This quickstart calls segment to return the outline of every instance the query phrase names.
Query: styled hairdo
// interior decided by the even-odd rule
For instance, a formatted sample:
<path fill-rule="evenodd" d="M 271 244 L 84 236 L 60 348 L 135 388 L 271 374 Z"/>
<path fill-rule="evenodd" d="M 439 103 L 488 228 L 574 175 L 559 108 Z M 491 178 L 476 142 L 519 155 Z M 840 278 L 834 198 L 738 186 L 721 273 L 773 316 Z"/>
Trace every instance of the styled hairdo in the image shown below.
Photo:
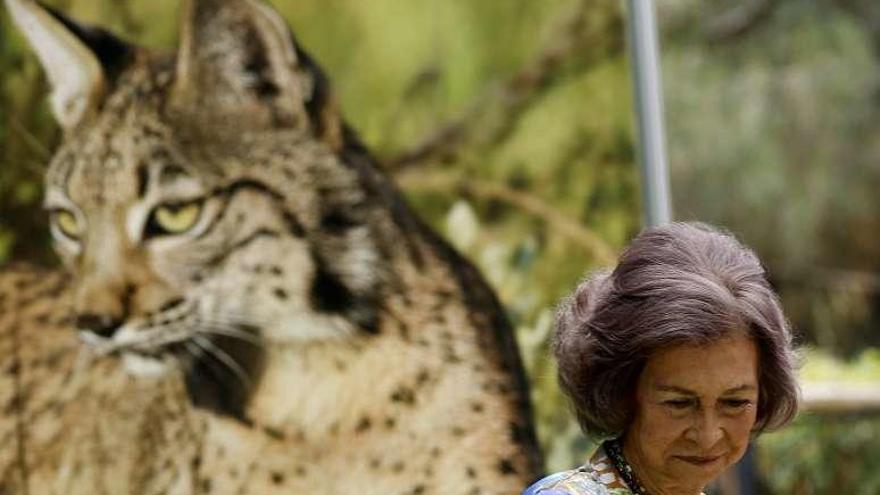
<path fill-rule="evenodd" d="M 755 433 L 780 427 L 791 421 L 798 411 L 799 391 L 795 375 L 797 357 L 789 325 L 785 318 L 778 298 L 768 282 L 765 271 L 756 255 L 732 236 L 703 223 L 673 223 L 645 230 L 625 249 L 615 270 L 596 273 L 586 279 L 559 305 L 553 349 L 558 363 L 560 385 L 573 404 L 579 423 L 586 434 L 596 437 L 614 436 L 625 431 L 633 417 L 635 386 L 647 359 L 656 350 L 678 344 L 708 344 L 743 331 L 753 338 L 759 350 L 759 397 Z"/>

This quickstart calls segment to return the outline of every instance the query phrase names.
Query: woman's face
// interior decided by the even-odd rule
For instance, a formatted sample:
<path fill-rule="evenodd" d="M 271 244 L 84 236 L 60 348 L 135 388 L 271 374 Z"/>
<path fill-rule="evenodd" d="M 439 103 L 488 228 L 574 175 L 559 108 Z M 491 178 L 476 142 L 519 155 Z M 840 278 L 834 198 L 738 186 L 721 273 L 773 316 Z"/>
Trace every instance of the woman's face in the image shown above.
<path fill-rule="evenodd" d="M 658 351 L 649 357 L 637 383 L 635 417 L 624 438 L 624 453 L 649 491 L 660 493 L 686 493 L 699 490 L 744 454 L 756 419 L 758 395 L 758 352 L 754 341 L 744 334 L 702 346 L 680 345 Z"/>

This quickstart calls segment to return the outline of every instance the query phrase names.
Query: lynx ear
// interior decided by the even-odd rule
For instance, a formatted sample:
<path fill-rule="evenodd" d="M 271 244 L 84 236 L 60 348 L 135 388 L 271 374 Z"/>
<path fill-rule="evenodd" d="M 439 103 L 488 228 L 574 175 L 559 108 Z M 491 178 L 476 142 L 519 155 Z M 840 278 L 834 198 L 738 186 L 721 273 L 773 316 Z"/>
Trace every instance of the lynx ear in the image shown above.
<path fill-rule="evenodd" d="M 306 102 L 311 96 L 312 88 L 308 87 L 309 78 L 301 70 L 299 57 L 292 38 L 283 19 L 269 7 L 252 0 L 187 0 L 183 13 L 173 101 L 178 105 L 204 112 L 237 115 L 241 118 L 257 118 L 264 122 L 287 127 L 303 125 L 307 122 Z"/>
<path fill-rule="evenodd" d="M 107 89 L 107 74 L 117 70 L 133 51 L 130 47 L 102 30 L 80 26 L 59 13 L 32 0 L 5 0 L 14 22 L 33 48 L 47 75 L 52 88 L 51 108 L 58 122 L 66 131 L 72 129 L 96 111 Z"/>

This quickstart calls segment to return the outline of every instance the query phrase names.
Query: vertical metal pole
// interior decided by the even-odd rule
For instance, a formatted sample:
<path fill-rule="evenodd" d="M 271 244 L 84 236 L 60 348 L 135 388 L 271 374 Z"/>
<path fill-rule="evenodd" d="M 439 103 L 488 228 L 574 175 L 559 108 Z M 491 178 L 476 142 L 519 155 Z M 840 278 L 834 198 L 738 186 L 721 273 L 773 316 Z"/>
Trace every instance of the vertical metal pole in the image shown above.
<path fill-rule="evenodd" d="M 643 206 L 647 226 L 654 226 L 671 221 L 671 210 L 663 115 L 661 78 L 657 31 L 653 0 L 629 0 L 630 28 L 630 39 L 636 111 L 638 124 L 639 156 L 642 173 Z"/>

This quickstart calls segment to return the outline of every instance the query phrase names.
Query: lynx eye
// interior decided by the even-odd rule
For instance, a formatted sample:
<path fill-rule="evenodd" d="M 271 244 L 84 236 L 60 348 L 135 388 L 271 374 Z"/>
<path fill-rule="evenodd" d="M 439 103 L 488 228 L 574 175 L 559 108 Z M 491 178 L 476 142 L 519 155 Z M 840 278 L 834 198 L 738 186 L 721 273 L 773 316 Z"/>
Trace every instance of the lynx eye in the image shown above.
<path fill-rule="evenodd" d="M 194 201 L 172 204 L 164 204 L 157 207 L 152 212 L 148 221 L 145 234 L 149 237 L 181 234 L 191 229 L 199 220 L 203 205 L 203 201 L 200 199 Z"/>
<path fill-rule="evenodd" d="M 76 217 L 71 211 L 60 209 L 52 211 L 51 216 L 52 222 L 63 235 L 74 240 L 78 240 L 81 235 L 81 229 L 78 221 Z"/>

